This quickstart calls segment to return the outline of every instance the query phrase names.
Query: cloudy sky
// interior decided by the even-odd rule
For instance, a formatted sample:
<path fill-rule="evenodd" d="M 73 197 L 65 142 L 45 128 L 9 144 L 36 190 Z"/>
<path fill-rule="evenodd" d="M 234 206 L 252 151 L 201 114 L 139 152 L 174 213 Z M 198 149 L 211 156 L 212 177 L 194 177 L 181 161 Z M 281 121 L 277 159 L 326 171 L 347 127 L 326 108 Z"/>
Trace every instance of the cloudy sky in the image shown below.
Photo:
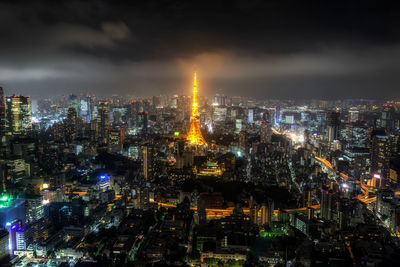
<path fill-rule="evenodd" d="M 146 1 L 119 1 L 115 4 L 103 1 L 93 1 L 89 3 L 70 1 L 1 1 L 0 6 L 0 84 L 7 94 L 20 93 L 38 97 L 83 92 L 93 92 L 99 95 L 126 94 L 142 96 L 177 93 L 190 94 L 192 71 L 197 68 L 201 92 L 208 95 L 220 93 L 268 98 L 364 98 L 383 99 L 400 98 L 400 9 L 382 1 L 298 1 L 276 0 L 220 1 L 150 0 Z"/>

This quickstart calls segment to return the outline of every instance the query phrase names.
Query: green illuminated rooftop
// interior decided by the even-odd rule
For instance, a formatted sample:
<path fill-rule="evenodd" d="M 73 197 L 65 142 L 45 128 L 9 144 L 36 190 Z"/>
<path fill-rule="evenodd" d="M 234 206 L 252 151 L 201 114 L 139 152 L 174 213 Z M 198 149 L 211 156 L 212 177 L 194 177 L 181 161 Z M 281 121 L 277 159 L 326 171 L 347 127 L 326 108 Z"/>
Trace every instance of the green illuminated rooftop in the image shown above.
<path fill-rule="evenodd" d="M 13 202 L 13 197 L 11 195 L 5 194 L 4 193 L 0 195 L 0 209 L 2 208 L 6 208 L 10 206 Z"/>

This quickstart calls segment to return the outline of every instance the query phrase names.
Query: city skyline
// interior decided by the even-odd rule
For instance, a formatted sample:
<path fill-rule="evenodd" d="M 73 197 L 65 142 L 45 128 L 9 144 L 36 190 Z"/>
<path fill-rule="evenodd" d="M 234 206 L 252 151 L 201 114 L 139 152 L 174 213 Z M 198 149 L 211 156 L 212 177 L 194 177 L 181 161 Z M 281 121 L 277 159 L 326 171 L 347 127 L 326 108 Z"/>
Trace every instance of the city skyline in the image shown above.
<path fill-rule="evenodd" d="M 0 1 L 0 266 L 86 266 L 258 267 L 275 266 L 400 266 L 400 61 L 400 9 L 387 3 L 340 1 L 248 0 L 191 1 L 175 0 L 123 1 L 7 1 Z"/>

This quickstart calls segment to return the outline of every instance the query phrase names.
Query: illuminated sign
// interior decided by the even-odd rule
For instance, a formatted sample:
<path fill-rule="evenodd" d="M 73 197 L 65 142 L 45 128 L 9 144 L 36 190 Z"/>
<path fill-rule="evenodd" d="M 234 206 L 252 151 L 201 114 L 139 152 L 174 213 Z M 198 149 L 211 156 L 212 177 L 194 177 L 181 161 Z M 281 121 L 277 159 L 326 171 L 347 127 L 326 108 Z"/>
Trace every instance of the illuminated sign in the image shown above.
<path fill-rule="evenodd" d="M 179 136 L 180 132 L 174 132 L 174 136 Z"/>
<path fill-rule="evenodd" d="M 101 182 L 104 182 L 109 180 L 110 178 L 108 175 L 104 174 L 102 175 L 100 175 L 99 178 Z"/>

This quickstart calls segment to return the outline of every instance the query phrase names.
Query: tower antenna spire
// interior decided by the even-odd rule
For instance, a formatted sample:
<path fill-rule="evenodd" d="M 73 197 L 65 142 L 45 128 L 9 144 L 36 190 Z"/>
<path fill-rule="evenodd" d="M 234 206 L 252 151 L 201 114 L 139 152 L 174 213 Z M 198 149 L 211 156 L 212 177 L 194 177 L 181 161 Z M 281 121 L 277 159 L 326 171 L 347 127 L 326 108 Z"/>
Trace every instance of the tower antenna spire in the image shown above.
<path fill-rule="evenodd" d="M 207 145 L 206 141 L 202 135 L 200 128 L 199 118 L 198 105 L 198 91 L 197 78 L 197 74 L 194 70 L 193 91 L 192 106 L 192 110 L 191 123 L 188 135 L 187 134 L 187 139 L 191 144 L 198 145 Z"/>

